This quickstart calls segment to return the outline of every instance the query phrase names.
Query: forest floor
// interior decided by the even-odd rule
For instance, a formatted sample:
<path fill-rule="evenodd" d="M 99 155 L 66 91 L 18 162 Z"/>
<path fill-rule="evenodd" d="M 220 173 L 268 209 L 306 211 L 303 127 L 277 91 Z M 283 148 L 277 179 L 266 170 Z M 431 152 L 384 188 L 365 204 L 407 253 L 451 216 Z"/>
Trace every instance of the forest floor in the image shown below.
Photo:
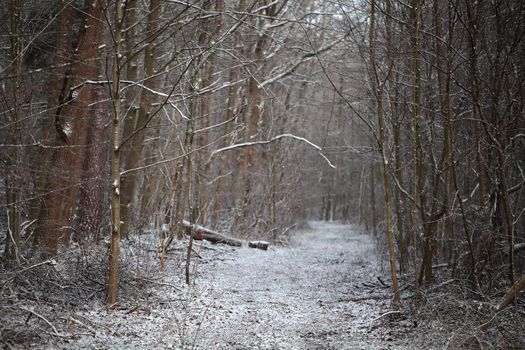
<path fill-rule="evenodd" d="M 476 335 L 476 330 L 461 318 L 467 316 L 464 309 L 445 306 L 448 302 L 432 304 L 441 305 L 439 310 L 426 310 L 428 315 L 421 314 L 416 317 L 408 305 L 392 313 L 390 289 L 381 282 L 389 283 L 372 238 L 347 225 L 312 222 L 309 229 L 295 233 L 287 247 L 271 246 L 268 251 L 246 248 L 234 248 L 198 241 L 194 260 L 192 283 L 188 286 L 183 282 L 182 245 L 174 247 L 165 270 L 134 278 L 144 283 L 139 295 L 123 290 L 120 304 L 109 310 L 98 300 L 69 309 L 52 310 L 44 305 L 21 306 L 17 324 L 16 317 L 3 318 L 2 335 L 4 348 L 61 349 L 288 349 L 417 349 L 496 348 Z M 142 242 L 142 249 L 151 253 L 141 260 L 154 260 L 154 249 Z M 135 264 L 131 258 L 127 264 Z"/>

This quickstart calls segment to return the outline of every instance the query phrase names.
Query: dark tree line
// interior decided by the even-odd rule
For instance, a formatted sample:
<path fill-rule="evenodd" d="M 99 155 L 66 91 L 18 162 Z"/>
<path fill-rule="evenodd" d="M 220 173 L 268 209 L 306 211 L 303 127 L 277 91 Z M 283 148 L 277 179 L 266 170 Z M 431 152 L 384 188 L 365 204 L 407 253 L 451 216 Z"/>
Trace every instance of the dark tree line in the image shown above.
<path fill-rule="evenodd" d="M 370 51 L 369 70 L 374 77 L 371 86 L 379 124 L 378 147 L 386 152 L 384 176 L 390 179 L 386 185 L 391 193 L 392 228 L 397 244 L 397 253 L 401 272 L 407 272 L 411 261 L 417 277 L 417 286 L 431 283 L 434 276 L 433 266 L 438 262 L 447 263 L 450 276 L 466 281 L 473 293 L 483 296 L 494 287 L 513 285 L 523 272 L 524 184 L 523 168 L 525 139 L 524 96 L 524 4 L 520 1 L 428 1 L 414 0 L 408 3 L 387 0 L 370 2 L 370 6 L 374 19 L 370 21 Z"/>

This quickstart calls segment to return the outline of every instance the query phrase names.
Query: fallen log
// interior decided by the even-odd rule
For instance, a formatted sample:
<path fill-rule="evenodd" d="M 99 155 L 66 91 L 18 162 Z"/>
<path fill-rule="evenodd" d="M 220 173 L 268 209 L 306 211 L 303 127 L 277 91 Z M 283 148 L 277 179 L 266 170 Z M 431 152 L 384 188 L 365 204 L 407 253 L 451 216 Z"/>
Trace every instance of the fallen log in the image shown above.
<path fill-rule="evenodd" d="M 252 241 L 248 242 L 248 247 L 253 248 L 264 250 L 268 250 L 269 242 L 263 241 Z"/>
<path fill-rule="evenodd" d="M 229 237 L 212 230 L 199 225 L 194 224 L 190 224 L 190 221 L 183 220 L 183 226 L 185 230 L 185 234 L 189 235 L 191 230 L 191 232 L 193 239 L 198 240 L 205 240 L 209 241 L 213 243 L 219 243 L 238 247 L 242 246 L 242 241 L 233 237 Z"/>

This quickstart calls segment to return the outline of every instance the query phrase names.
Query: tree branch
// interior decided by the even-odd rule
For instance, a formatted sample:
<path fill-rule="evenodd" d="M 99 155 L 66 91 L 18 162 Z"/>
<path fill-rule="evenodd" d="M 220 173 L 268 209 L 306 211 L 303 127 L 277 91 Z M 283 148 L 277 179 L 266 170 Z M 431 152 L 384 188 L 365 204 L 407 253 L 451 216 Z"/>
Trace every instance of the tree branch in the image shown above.
<path fill-rule="evenodd" d="M 347 38 L 350 34 L 350 31 L 342 37 L 317 50 L 305 54 L 299 59 L 295 62 L 286 68 L 285 68 L 279 73 L 274 76 L 269 78 L 261 83 L 260 83 L 259 87 L 262 88 L 270 84 L 291 74 L 302 64 L 333 48 L 335 46 Z"/>
<path fill-rule="evenodd" d="M 265 140 L 235 144 L 225 147 L 216 150 L 211 153 L 210 159 L 219 153 L 236 149 L 241 148 L 254 146 L 261 145 L 265 145 L 284 138 L 291 138 L 300 141 L 304 142 L 318 151 L 320 156 L 328 163 L 331 168 L 336 168 L 325 155 L 321 152 L 322 148 L 310 141 L 302 137 L 287 133 L 279 135 L 274 137 L 269 140 Z"/>

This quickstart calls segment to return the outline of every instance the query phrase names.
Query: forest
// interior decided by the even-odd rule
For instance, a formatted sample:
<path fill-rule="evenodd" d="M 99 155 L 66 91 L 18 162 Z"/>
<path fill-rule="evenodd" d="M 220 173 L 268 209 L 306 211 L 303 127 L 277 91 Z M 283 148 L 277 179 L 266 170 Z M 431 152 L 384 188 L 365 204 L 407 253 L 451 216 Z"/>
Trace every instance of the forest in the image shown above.
<path fill-rule="evenodd" d="M 525 101 L 525 2 L 518 0 L 4 0 L 0 2 L 0 304 L 0 344 L 7 349 L 32 347 L 113 348 L 119 343 L 82 343 L 86 332 L 97 339 L 101 322 L 79 309 L 93 304 L 109 319 L 134 314 L 150 317 L 159 300 L 179 300 L 180 305 L 169 310 L 179 319 L 178 337 L 170 343 L 140 344 L 130 348 L 249 348 L 311 349 L 396 348 L 525 348 Z M 299 336 L 304 343 L 284 341 L 298 326 L 268 343 L 251 343 L 235 336 L 210 344 L 201 334 L 221 297 L 238 314 L 246 296 L 226 298 L 231 286 L 216 296 L 202 286 L 237 282 L 219 276 L 222 270 L 261 281 L 280 276 L 266 288 L 302 289 L 316 281 L 327 294 L 348 287 L 332 304 L 347 300 L 343 310 L 329 309 L 348 334 L 314 328 Z M 253 296 L 257 312 L 269 311 L 266 327 L 284 315 L 270 306 L 278 296 L 270 293 L 269 299 Z M 351 327 L 348 315 L 366 303 L 370 314 Z M 348 295 L 357 282 L 370 293 Z M 216 305 L 205 310 L 190 309 L 201 302 Z M 430 343 L 452 331 L 446 343 Z M 323 266 L 317 277 L 310 276 L 317 263 Z M 432 325 L 438 319 L 444 325 L 441 331 Z M 252 280 L 250 290 L 263 288 Z M 234 329 L 242 320 L 230 320 Z"/>

